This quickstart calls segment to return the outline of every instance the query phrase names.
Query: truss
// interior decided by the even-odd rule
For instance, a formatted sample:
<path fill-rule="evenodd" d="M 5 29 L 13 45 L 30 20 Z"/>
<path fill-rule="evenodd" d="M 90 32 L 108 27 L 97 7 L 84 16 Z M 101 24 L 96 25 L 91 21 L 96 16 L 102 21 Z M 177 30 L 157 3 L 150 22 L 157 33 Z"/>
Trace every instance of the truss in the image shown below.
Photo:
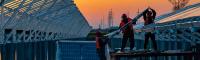
<path fill-rule="evenodd" d="M 72 0 L 5 0 L 0 7 L 0 39 L 1 39 L 0 43 L 2 44 L 9 43 L 28 42 L 40 41 L 53 40 L 60 39 L 75 38 L 86 37 L 87 33 L 91 30 L 91 28 L 84 17 L 83 16 L 78 9 Z"/>

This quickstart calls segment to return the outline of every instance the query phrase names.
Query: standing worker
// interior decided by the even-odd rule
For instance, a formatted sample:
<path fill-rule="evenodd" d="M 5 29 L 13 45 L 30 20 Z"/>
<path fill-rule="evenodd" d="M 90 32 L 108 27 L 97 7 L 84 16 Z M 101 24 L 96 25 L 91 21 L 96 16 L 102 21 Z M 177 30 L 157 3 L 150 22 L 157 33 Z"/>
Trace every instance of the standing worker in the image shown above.
<path fill-rule="evenodd" d="M 156 11 L 153 9 L 149 7 L 145 12 L 144 10 L 143 16 L 144 20 L 144 24 L 145 26 L 150 24 L 154 23 L 154 20 L 156 16 Z M 152 32 L 146 32 L 145 35 L 144 50 L 147 50 L 147 46 L 148 44 L 149 38 L 151 38 L 153 45 L 155 51 L 157 51 L 157 44 L 155 40 L 155 34 Z"/>
<path fill-rule="evenodd" d="M 122 33 L 123 33 L 123 40 L 122 40 L 122 46 L 121 46 L 121 50 L 119 51 L 124 52 L 124 48 L 125 48 L 128 38 L 130 43 L 130 50 L 132 50 L 134 48 L 134 31 L 133 31 L 133 26 L 132 26 L 132 23 L 129 23 L 127 26 L 125 26 L 128 22 L 131 22 L 132 20 L 131 18 L 127 17 L 127 15 L 126 14 L 123 14 L 121 18 L 123 19 L 122 19 L 119 27 L 122 28 L 121 30 L 122 30 Z M 125 27 L 124 26 L 125 26 Z M 123 28 L 122 28 L 123 27 Z"/>
<path fill-rule="evenodd" d="M 106 60 L 105 51 L 105 44 L 102 38 L 103 37 L 101 31 L 100 33 L 100 29 L 99 28 L 96 32 L 96 38 L 95 36 L 96 42 L 96 48 L 98 55 L 100 59 L 101 60 Z"/>

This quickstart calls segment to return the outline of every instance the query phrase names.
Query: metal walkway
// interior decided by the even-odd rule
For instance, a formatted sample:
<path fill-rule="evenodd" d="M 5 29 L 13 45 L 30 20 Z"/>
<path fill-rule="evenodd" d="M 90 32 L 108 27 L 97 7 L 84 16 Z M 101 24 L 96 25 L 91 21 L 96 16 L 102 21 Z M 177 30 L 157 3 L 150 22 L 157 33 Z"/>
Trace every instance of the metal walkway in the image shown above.
<path fill-rule="evenodd" d="M 147 53 L 141 53 L 143 52 L 139 53 L 138 52 L 134 53 L 111 53 L 111 60 L 135 60 L 133 59 L 140 60 L 151 60 L 149 59 L 156 60 L 168 60 L 172 58 L 168 58 L 171 57 L 175 57 L 176 59 L 171 59 L 173 60 L 199 60 L 200 54 L 195 52 L 187 51 L 184 52 L 170 52 L 166 53 L 168 52 L 155 53 L 151 52 Z"/>

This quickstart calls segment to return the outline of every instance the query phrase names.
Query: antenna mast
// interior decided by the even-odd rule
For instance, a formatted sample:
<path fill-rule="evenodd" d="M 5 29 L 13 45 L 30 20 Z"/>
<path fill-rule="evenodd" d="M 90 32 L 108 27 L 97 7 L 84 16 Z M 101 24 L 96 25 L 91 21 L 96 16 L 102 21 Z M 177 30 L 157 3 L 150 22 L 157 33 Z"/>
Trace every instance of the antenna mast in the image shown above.
<path fill-rule="evenodd" d="M 108 13 L 108 28 L 109 28 L 113 27 L 113 15 L 112 8 Z"/>

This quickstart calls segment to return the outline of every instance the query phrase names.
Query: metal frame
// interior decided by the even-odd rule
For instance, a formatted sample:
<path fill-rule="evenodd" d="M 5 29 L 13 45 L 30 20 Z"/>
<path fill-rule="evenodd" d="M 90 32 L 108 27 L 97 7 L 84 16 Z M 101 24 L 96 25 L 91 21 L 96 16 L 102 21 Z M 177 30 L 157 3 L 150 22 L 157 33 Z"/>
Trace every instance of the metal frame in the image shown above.
<path fill-rule="evenodd" d="M 0 28 L 0 44 L 13 43 L 27 42 L 31 42 L 44 41 L 62 39 L 77 38 L 86 37 L 86 36 L 89 32 L 91 29 L 91 28 L 88 23 L 84 17 L 80 12 L 72 0 L 33 0 L 27 4 L 25 6 L 24 3 L 28 0 L 25 0 L 21 1 L 18 7 L 15 8 L 17 9 L 11 9 L 8 7 L 3 6 L 5 5 L 0 6 L 1 8 L 1 15 L 0 13 L 1 18 L 0 22 L 2 23 Z M 5 36 L 5 29 L 11 29 L 11 30 L 8 35 L 7 33 Z M 33 7 L 36 3 L 40 3 L 36 8 Z M 18 11 L 23 8 L 27 8 L 22 12 Z M 11 13 L 11 15 L 9 16 L 5 15 L 9 13 Z M 52 16 L 57 14 L 58 13 L 60 14 L 55 17 L 56 16 Z M 80 22 L 83 26 L 81 26 L 79 24 Z M 10 2 L 7 2 L 3 4 L 6 4 Z M 45 1 L 50 1 L 48 2 L 43 2 Z M 85 27 L 87 28 L 82 28 Z M 78 29 L 80 30 L 75 30 Z"/>

